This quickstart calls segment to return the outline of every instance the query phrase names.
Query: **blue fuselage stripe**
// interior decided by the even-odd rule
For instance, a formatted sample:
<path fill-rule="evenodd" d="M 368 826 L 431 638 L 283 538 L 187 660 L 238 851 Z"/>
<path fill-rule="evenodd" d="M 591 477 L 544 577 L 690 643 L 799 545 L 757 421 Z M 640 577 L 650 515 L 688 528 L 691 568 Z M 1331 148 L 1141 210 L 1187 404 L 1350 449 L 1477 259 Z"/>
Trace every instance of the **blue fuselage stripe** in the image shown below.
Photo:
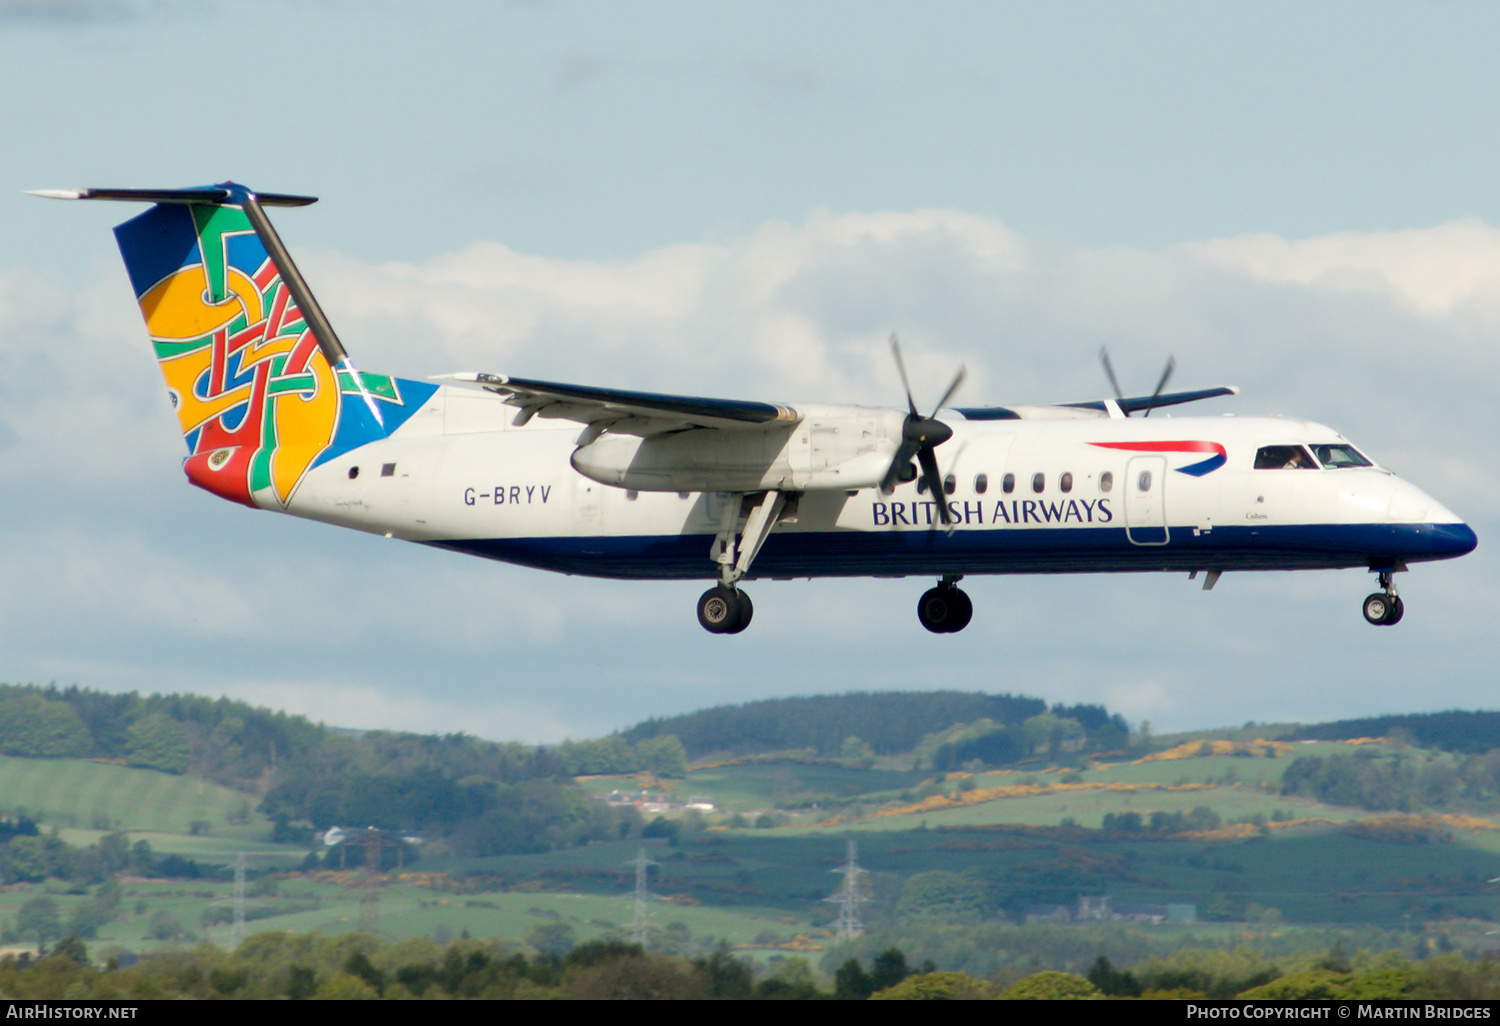
<path fill-rule="evenodd" d="M 1399 524 L 1391 525 L 1315 525 L 1195 528 L 1172 527 L 1166 545 L 1133 544 L 1124 527 L 1008 530 L 853 531 L 773 533 L 753 562 L 753 577 L 773 577 L 1179 571 L 1190 570 L 1284 570 L 1356 567 L 1386 568 L 1395 564 L 1453 558 L 1473 550 L 1476 534 L 1465 524 Z M 713 536 L 702 534 L 673 535 L 444 540 L 431 543 L 453 550 L 532 567 L 580 575 L 635 579 L 699 579 L 717 576 L 709 555 Z"/>

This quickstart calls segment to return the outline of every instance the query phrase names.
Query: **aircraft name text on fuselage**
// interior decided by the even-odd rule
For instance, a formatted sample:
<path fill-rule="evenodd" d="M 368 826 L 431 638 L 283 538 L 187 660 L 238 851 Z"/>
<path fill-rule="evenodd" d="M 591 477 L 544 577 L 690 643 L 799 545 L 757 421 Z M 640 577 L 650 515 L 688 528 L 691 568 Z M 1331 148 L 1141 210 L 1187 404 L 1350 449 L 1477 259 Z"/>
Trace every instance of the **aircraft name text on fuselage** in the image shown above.
<path fill-rule="evenodd" d="M 463 501 L 466 506 L 487 505 L 528 505 L 532 503 L 547 504 L 553 485 L 493 485 L 489 490 L 480 493 L 473 487 L 465 488 L 463 495 Z"/>
<path fill-rule="evenodd" d="M 956 524 L 1023 526 L 1030 524 L 1106 524 L 1114 520 L 1108 497 L 1094 500 L 1071 499 L 1054 502 L 1040 499 L 1004 500 L 996 501 L 987 520 L 984 501 L 948 501 L 949 512 Z M 934 510 L 938 503 L 930 501 L 896 502 L 874 502 L 871 507 L 873 526 L 931 526 L 938 520 Z"/>

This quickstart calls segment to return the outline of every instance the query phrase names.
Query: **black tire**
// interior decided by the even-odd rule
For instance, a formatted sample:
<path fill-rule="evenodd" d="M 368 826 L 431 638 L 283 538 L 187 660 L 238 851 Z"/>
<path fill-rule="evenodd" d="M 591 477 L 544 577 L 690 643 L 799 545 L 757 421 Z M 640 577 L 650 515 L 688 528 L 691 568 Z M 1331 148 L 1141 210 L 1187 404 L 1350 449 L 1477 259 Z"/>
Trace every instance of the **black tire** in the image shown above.
<path fill-rule="evenodd" d="M 920 597 L 917 610 L 919 621 L 925 629 L 933 633 L 949 633 L 956 612 L 953 596 L 956 589 L 950 588 L 936 587 L 927 591 Z"/>
<path fill-rule="evenodd" d="M 950 600 L 954 607 L 950 625 L 946 628 L 945 633 L 956 633 L 964 629 L 971 622 L 973 611 L 973 603 L 967 594 L 958 588 L 951 588 Z"/>
<path fill-rule="evenodd" d="M 1404 614 L 1404 604 L 1400 597 L 1398 596 L 1393 599 L 1390 610 L 1383 625 L 1392 626 L 1401 621 Z"/>
<path fill-rule="evenodd" d="M 719 634 L 732 632 L 740 617 L 740 605 L 736 591 L 721 585 L 710 589 L 701 596 L 697 605 L 697 614 L 701 626 L 711 633 Z"/>
<path fill-rule="evenodd" d="M 748 627 L 753 616 L 753 604 L 748 594 L 737 589 L 734 593 L 737 605 L 737 614 L 733 625 L 727 629 L 724 633 L 735 634 L 740 633 Z"/>
<path fill-rule="evenodd" d="M 1388 625 L 1392 622 L 1390 618 L 1397 606 L 1384 591 L 1370 594 L 1364 601 L 1362 609 L 1365 618 L 1371 625 Z"/>

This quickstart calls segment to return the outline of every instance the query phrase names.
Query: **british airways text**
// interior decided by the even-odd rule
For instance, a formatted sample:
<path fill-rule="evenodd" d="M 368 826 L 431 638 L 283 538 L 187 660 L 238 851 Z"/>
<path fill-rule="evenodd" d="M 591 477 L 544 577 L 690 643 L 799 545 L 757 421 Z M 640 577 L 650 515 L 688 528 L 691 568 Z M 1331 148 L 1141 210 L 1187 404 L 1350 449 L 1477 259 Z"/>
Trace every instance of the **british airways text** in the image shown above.
<path fill-rule="evenodd" d="M 1030 524 L 1109 523 L 1114 519 L 1107 499 L 1088 500 L 1070 499 L 1056 502 L 1041 500 L 1002 500 L 995 503 L 986 518 L 986 505 L 983 501 L 948 502 L 949 511 L 956 524 L 1005 524 L 1014 526 Z M 920 501 L 906 502 L 872 503 L 873 526 L 929 526 L 938 521 L 935 501 Z"/>

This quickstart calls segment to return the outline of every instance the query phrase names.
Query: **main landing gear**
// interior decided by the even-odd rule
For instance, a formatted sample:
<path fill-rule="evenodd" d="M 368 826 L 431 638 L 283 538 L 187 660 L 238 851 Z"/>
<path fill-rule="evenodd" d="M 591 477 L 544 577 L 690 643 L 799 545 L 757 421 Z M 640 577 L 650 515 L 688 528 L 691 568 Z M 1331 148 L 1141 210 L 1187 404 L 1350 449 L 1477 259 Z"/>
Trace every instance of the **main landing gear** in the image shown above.
<path fill-rule="evenodd" d="M 712 634 L 735 634 L 745 630 L 753 617 L 753 605 L 748 595 L 736 587 L 737 583 L 748 571 L 760 548 L 778 522 L 794 520 L 795 503 L 789 504 L 785 493 L 770 491 L 757 496 L 748 496 L 736 493 L 726 496 L 724 509 L 710 556 L 717 565 L 720 583 L 703 594 L 698 601 L 697 613 L 700 624 Z M 738 530 L 741 514 L 747 515 L 743 531 Z"/>
<path fill-rule="evenodd" d="M 965 592 L 956 587 L 956 583 L 962 579 L 961 575 L 945 575 L 936 587 L 929 590 L 921 596 L 917 608 L 918 618 L 924 628 L 934 633 L 953 633 L 963 630 L 971 620 L 973 611 L 972 602 Z"/>
<path fill-rule="evenodd" d="M 1392 572 L 1383 571 L 1379 573 L 1379 583 L 1384 590 L 1370 594 L 1363 602 L 1363 614 L 1366 620 L 1373 625 L 1392 626 L 1399 622 L 1404 614 L 1404 604 L 1395 589 Z"/>

